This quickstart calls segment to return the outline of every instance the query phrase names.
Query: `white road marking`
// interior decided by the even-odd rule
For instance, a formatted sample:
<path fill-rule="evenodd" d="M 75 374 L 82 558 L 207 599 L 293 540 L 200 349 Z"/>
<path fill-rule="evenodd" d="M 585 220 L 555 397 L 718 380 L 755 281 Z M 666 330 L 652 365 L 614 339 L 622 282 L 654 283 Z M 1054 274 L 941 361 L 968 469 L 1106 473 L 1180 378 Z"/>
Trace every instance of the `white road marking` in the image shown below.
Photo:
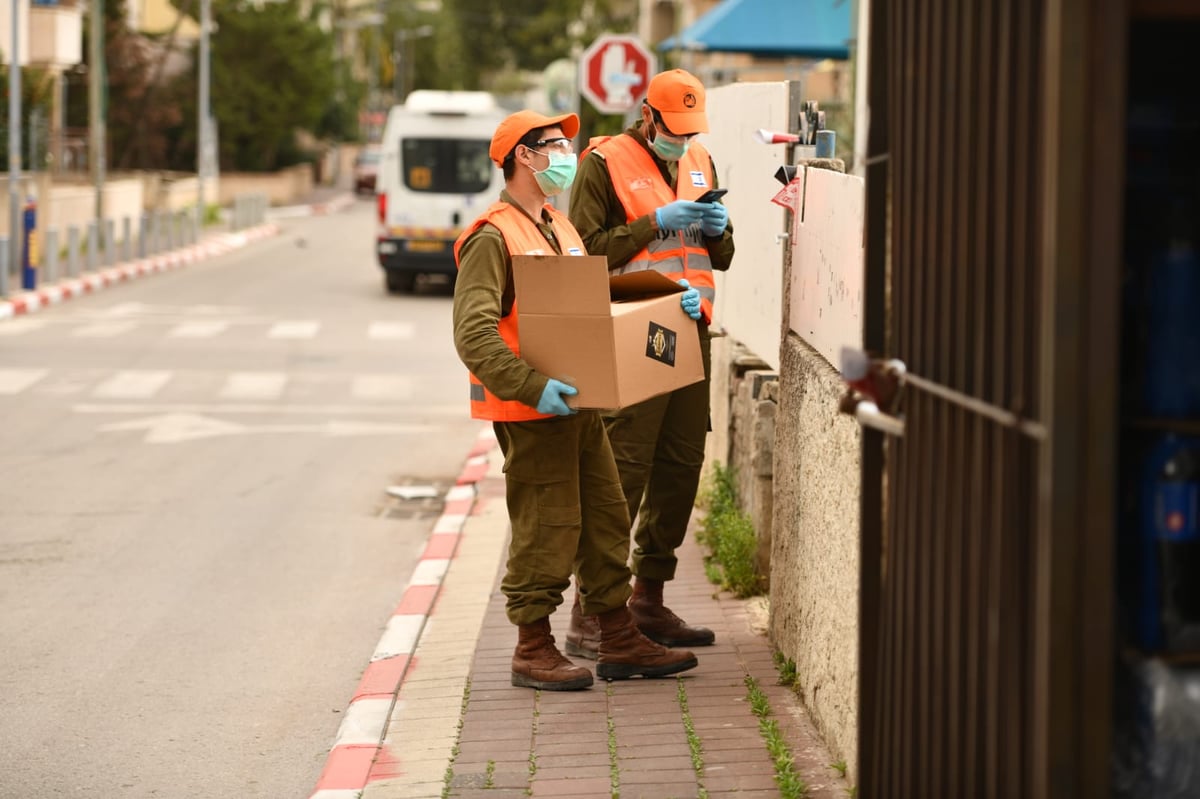
<path fill-rule="evenodd" d="M 168 336 L 174 338 L 208 338 L 215 337 L 229 328 L 229 322 L 216 320 L 214 321 L 192 321 L 180 323 L 169 331 Z"/>
<path fill-rule="evenodd" d="M 121 422 L 110 423 L 99 428 L 100 432 L 113 432 L 145 430 L 145 443 L 174 443 L 221 436 L 275 433 L 312 433 L 334 437 L 361 435 L 409 434 L 429 431 L 429 425 L 394 423 L 375 423 L 333 420 L 311 424 L 251 425 L 225 421 L 195 414 L 183 413 L 167 413 Z"/>
<path fill-rule="evenodd" d="M 322 416 L 345 415 L 398 415 L 423 418 L 434 417 L 447 417 L 460 420 L 466 418 L 467 412 L 458 405 L 395 406 L 389 405 L 310 405 L 251 403 L 205 403 L 101 404 L 81 403 L 72 406 L 72 412 L 86 414 L 138 414 L 171 412 L 182 413 L 209 413 L 263 415 L 315 415 Z M 437 426 L 425 425 L 422 429 L 429 430 Z"/>
<path fill-rule="evenodd" d="M 167 371 L 130 370 L 120 372 L 97 386 L 92 396 L 117 399 L 142 399 L 154 396 L 171 378 L 171 372 Z"/>
<path fill-rule="evenodd" d="M 0 369 L 0 395 L 14 395 L 19 393 L 40 380 L 48 374 L 48 370 L 42 369 Z"/>
<path fill-rule="evenodd" d="M 368 400 L 407 399 L 412 396 L 412 382 L 410 378 L 404 376 L 388 375 L 358 375 L 352 380 L 352 394 L 355 398 Z"/>
<path fill-rule="evenodd" d="M 369 339 L 376 340 L 411 340 L 415 334 L 415 325 L 410 322 L 396 322 L 376 321 L 369 324 L 367 334 Z"/>
<path fill-rule="evenodd" d="M 219 395 L 224 399 L 257 400 L 278 398 L 282 395 L 289 377 L 283 372 L 236 372 L 228 375 Z"/>
<path fill-rule="evenodd" d="M 309 339 L 315 336 L 320 326 L 318 322 L 309 320 L 310 321 L 287 321 L 275 323 L 269 330 L 267 334 L 269 338 L 280 339 Z"/>
<path fill-rule="evenodd" d="M 45 320 L 39 319 L 19 318 L 9 320 L 0 326 L 0 336 L 12 336 L 19 335 L 39 329 L 46 325 Z"/>
<path fill-rule="evenodd" d="M 78 328 L 73 331 L 72 335 L 77 337 L 94 338 L 110 338 L 121 335 L 134 329 L 139 325 L 136 321 L 116 321 L 95 323 Z"/>

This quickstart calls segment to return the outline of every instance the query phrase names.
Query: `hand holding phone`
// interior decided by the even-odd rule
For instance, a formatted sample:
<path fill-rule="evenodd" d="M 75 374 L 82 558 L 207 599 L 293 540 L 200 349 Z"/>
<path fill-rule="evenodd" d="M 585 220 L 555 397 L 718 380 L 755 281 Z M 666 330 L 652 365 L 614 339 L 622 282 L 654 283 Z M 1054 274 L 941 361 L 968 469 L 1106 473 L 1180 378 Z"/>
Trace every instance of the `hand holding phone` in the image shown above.
<path fill-rule="evenodd" d="M 709 190 L 695 200 L 695 202 L 702 203 L 712 203 L 717 201 L 725 195 L 729 189 L 721 188 Z"/>

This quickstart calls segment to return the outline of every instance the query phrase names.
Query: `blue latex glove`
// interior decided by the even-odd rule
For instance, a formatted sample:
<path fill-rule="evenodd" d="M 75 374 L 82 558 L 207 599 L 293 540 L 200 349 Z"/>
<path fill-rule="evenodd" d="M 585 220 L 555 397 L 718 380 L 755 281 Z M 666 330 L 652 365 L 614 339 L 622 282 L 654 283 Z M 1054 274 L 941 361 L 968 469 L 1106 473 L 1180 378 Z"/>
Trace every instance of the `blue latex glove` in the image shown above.
<path fill-rule="evenodd" d="M 694 320 L 699 320 L 701 317 L 701 298 L 698 290 L 691 288 L 689 282 L 685 279 L 679 279 L 678 284 L 688 289 L 681 296 L 681 305 L 684 311 Z"/>
<path fill-rule="evenodd" d="M 560 415 L 570 415 L 575 414 L 577 410 L 569 407 L 563 397 L 577 395 L 577 389 L 569 385 L 554 379 L 549 379 L 537 404 L 537 411 L 541 413 Z"/>
<path fill-rule="evenodd" d="M 678 200 L 656 209 L 655 214 L 656 223 L 660 230 L 677 231 L 685 229 L 691 225 L 701 221 L 702 213 L 709 205 L 685 200 Z"/>
<path fill-rule="evenodd" d="M 728 221 L 728 212 L 725 206 L 718 202 L 704 204 L 704 209 L 701 218 L 701 232 L 708 237 L 717 237 L 722 235 L 726 228 Z"/>

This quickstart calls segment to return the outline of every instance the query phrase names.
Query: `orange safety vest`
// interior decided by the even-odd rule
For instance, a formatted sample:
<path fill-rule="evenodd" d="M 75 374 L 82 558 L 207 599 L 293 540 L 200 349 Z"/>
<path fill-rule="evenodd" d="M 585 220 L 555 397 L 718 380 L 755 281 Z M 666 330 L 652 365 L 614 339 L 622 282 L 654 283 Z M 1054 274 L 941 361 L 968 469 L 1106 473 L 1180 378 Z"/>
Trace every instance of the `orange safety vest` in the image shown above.
<path fill-rule="evenodd" d="M 521 209 L 500 200 L 491 206 L 461 233 L 454 246 L 455 262 L 458 267 L 460 249 L 468 237 L 485 224 L 489 223 L 499 229 L 510 254 L 555 254 L 554 250 L 540 230 Z M 544 414 L 517 400 L 503 400 L 492 394 L 474 374 L 470 374 L 470 399 L 471 417 L 478 419 L 506 422 L 525 421 L 548 418 L 554 414 Z M 586 249 L 581 238 L 565 215 L 547 204 L 544 208 L 549 212 L 554 233 L 565 255 L 586 255 Z M 515 301 L 509 313 L 498 321 L 498 333 L 516 356 L 520 355 L 517 309 Z"/>
<path fill-rule="evenodd" d="M 714 186 L 709 153 L 700 143 L 692 142 L 677 167 L 677 190 L 672 190 L 665 180 L 652 156 L 630 135 L 619 135 L 599 142 L 593 147 L 606 163 L 615 193 L 624 207 L 629 222 L 645 215 L 653 216 L 657 208 L 679 199 L 693 200 Z M 686 279 L 701 295 L 701 312 L 705 322 L 711 323 L 715 293 L 712 263 L 699 225 L 695 224 L 682 231 L 675 232 L 659 231 L 656 239 L 632 257 L 628 263 L 611 271 L 618 274 L 654 269 L 675 280 Z"/>

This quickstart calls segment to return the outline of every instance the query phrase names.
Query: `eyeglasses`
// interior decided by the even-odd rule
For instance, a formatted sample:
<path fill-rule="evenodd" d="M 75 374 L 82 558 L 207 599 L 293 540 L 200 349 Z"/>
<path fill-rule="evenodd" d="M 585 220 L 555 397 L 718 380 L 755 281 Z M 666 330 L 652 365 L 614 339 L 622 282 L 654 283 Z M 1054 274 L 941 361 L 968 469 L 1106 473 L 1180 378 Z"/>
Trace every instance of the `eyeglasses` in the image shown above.
<path fill-rule="evenodd" d="M 547 148 L 558 152 L 568 154 L 574 151 L 574 145 L 571 139 L 566 137 L 555 137 L 534 142 L 529 149 L 539 150 L 543 148 Z"/>

